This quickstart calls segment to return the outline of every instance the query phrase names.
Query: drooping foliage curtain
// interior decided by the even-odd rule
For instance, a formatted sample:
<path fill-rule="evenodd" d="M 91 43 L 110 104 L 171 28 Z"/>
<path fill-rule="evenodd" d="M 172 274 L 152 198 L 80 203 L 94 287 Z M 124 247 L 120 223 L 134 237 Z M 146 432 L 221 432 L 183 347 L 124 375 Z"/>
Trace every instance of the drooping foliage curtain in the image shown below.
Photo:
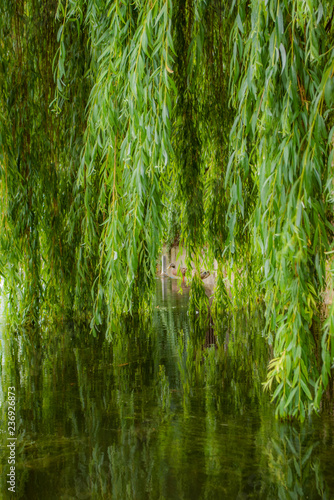
<path fill-rule="evenodd" d="M 255 177 L 258 192 L 255 209 L 250 220 L 254 241 L 254 252 L 258 251 L 262 256 L 266 294 L 268 333 L 274 340 L 274 358 L 271 363 L 268 379 L 269 387 L 275 379 L 279 383 L 273 396 L 279 400 L 277 411 L 281 417 L 298 414 L 305 416 L 305 401 L 310 400 L 317 404 L 322 385 L 326 383 L 330 365 L 330 339 L 327 334 L 333 334 L 332 323 L 324 338 L 322 356 L 324 364 L 320 378 L 316 361 L 319 340 L 318 331 L 320 292 L 324 289 L 326 256 L 333 237 L 332 214 L 333 180 L 333 92 L 334 88 L 333 29 L 332 25 L 333 7 L 330 3 L 286 1 L 258 2 L 238 2 L 233 34 L 233 56 L 231 62 L 231 76 L 235 82 L 232 91 L 232 98 L 237 112 L 231 131 L 231 170 L 226 179 L 226 183 L 243 184 L 249 175 Z M 243 195 L 238 195 L 235 200 L 232 216 L 242 211 Z"/>
<path fill-rule="evenodd" d="M 0 271 L 4 279 L 10 316 L 15 323 L 35 324 L 51 310 L 68 316 L 85 312 L 95 333 L 105 323 L 108 335 L 117 330 L 118 316 L 147 310 L 154 280 L 156 260 L 172 214 L 176 212 L 180 238 L 197 267 L 204 252 L 208 263 L 219 262 L 215 306 L 220 313 L 229 303 L 224 280 L 227 270 L 243 277 L 234 281 L 239 307 L 255 294 L 266 297 L 267 337 L 274 347 L 274 357 L 269 368 L 267 386 L 274 391 L 279 417 L 304 417 L 309 408 L 318 407 L 333 363 L 333 310 L 323 326 L 320 321 L 321 303 L 330 265 L 333 219 L 333 169 L 334 31 L 332 2 L 315 0 L 162 1 L 66 0 L 4 0 L 0 6 L 0 186 L 1 192 Z M 196 274 L 193 281 L 194 294 L 201 298 L 201 282 Z"/>

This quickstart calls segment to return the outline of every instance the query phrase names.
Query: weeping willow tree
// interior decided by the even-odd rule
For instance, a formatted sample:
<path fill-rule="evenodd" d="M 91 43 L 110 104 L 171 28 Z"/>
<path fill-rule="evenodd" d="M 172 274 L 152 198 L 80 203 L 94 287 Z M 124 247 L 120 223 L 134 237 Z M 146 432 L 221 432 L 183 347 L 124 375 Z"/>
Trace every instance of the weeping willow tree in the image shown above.
<path fill-rule="evenodd" d="M 57 24 L 54 19 L 58 1 L 39 2 L 3 1 L 0 7 L 0 29 L 2 41 L 0 45 L 1 77 L 0 90 L 0 190 L 1 194 L 0 273 L 5 279 L 11 321 L 36 325 L 43 309 L 51 304 L 70 311 L 78 297 L 84 302 L 84 297 L 91 288 L 84 285 L 90 280 L 88 272 L 84 282 L 76 271 L 81 255 L 81 227 L 83 216 L 83 193 L 77 188 L 78 159 L 83 146 L 83 133 L 86 127 L 85 108 L 91 86 L 83 76 L 89 65 L 89 55 L 85 49 L 87 34 L 73 29 L 68 30 L 67 41 L 74 51 L 67 64 L 71 75 L 70 99 L 63 103 L 64 112 L 60 117 L 50 111 L 50 104 L 54 98 L 56 86 L 53 71 L 53 63 L 57 53 Z"/>
<path fill-rule="evenodd" d="M 271 362 L 267 383 L 270 388 L 274 379 L 278 383 L 272 399 L 278 398 L 277 413 L 281 418 L 299 415 L 303 421 L 308 404 L 318 407 L 322 389 L 326 386 L 333 356 L 333 310 L 322 340 L 322 370 L 320 376 L 316 357 L 319 341 L 316 325 L 319 320 L 320 293 L 325 284 L 326 253 L 333 235 L 332 216 L 333 174 L 333 120 L 334 88 L 333 29 L 332 25 L 333 7 L 330 2 L 269 1 L 265 2 L 239 2 L 236 6 L 236 17 L 232 35 L 233 41 L 232 73 L 233 82 L 231 97 L 237 111 L 230 135 L 233 151 L 230 157 L 230 171 L 226 176 L 226 183 L 235 186 L 237 194 L 230 210 L 230 216 L 236 220 L 238 212 L 242 211 L 243 195 L 238 187 L 248 181 L 249 176 L 256 180 L 257 194 L 256 206 L 248 222 L 253 226 L 254 246 L 253 253 L 260 252 L 262 256 L 267 308 L 267 323 L 269 334 L 274 336 L 274 358 Z"/>
<path fill-rule="evenodd" d="M 215 311 L 229 306 L 223 278 L 227 268 L 244 270 L 244 280 L 265 293 L 268 338 L 274 345 L 274 356 L 268 372 L 267 386 L 274 391 L 278 416 L 304 418 L 308 410 L 319 407 L 322 392 L 326 388 L 333 358 L 334 310 L 320 330 L 321 295 L 326 283 L 326 266 L 332 239 L 333 172 L 334 36 L 332 1 L 262 0 L 153 1 L 83 0 L 4 0 L 0 7 L 0 190 L 1 196 L 0 265 L 12 321 L 33 325 L 52 310 L 69 316 L 84 311 L 89 316 L 93 333 L 105 323 L 109 335 L 116 329 L 120 316 L 145 311 L 150 303 L 157 259 L 170 209 L 176 206 L 181 240 L 198 269 L 204 248 L 209 263 L 216 259 L 219 267 Z M 194 275 L 192 295 L 197 308 L 205 303 L 200 277 Z M 248 297 L 238 293 L 240 301 Z"/>

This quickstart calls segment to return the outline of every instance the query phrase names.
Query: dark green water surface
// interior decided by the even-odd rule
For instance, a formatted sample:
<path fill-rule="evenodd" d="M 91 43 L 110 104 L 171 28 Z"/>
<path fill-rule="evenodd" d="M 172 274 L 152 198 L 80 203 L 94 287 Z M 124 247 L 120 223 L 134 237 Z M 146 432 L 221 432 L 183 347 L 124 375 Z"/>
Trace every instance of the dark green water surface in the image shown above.
<path fill-rule="evenodd" d="M 303 425 L 282 423 L 274 419 L 274 406 L 262 388 L 271 352 L 263 336 L 263 311 L 261 307 L 255 311 L 227 316 L 214 326 L 208 324 L 203 331 L 196 322 L 191 323 L 187 315 L 188 290 L 178 294 L 176 280 L 159 280 L 152 320 L 124 324 L 124 329 L 110 343 L 102 337 L 95 339 L 77 326 L 53 327 L 43 331 L 39 347 L 26 333 L 7 338 L 2 326 L 1 403 L 1 498 L 15 498 L 45 500 L 62 499 L 181 499 L 317 499 L 321 498 L 334 499 L 334 420 L 333 399 L 325 398 L 323 411 L 320 417 L 313 415 Z M 16 393 L 16 494 L 7 491 L 8 455 L 7 402 L 8 388 L 14 386 Z"/>

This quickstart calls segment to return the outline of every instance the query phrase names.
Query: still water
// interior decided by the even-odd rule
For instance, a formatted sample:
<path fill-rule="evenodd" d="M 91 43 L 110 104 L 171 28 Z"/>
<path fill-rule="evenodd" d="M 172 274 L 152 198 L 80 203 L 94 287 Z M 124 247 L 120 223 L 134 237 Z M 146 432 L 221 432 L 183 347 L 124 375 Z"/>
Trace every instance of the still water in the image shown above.
<path fill-rule="evenodd" d="M 57 499 L 155 499 L 159 500 L 228 499 L 334 499 L 334 415 L 332 399 L 326 398 L 322 416 L 313 416 L 303 425 L 276 422 L 269 396 L 263 392 L 262 386 L 271 352 L 263 337 L 263 309 L 223 317 L 213 328 L 212 320 L 202 328 L 197 321 L 191 323 L 187 314 L 188 290 L 178 293 L 176 281 L 158 279 L 153 319 L 123 325 L 123 330 L 109 343 L 102 336 L 96 340 L 76 325 L 49 328 L 43 331 L 39 346 L 29 340 L 29 332 L 7 338 L 2 326 L 1 401 L 1 498 L 48 500 Z M 8 404 L 8 387 L 15 387 L 16 400 L 15 493 L 8 492 L 9 455 L 7 418 Z"/>

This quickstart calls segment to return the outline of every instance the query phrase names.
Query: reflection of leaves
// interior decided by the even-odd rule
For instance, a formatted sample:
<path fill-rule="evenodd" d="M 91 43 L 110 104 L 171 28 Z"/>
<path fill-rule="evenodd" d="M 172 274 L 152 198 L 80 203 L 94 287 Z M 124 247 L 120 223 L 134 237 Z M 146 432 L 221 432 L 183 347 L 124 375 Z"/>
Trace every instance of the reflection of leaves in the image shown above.
<path fill-rule="evenodd" d="M 170 410 L 171 399 L 170 394 L 170 387 L 169 382 L 166 376 L 165 367 L 164 365 L 159 365 L 158 384 L 159 392 L 158 397 L 159 397 L 162 410 L 168 414 Z"/>
<path fill-rule="evenodd" d="M 77 454 L 79 448 L 84 444 L 84 440 L 73 437 L 69 438 L 62 436 L 47 436 L 43 439 L 25 444 L 22 451 L 16 454 L 21 458 L 22 456 L 22 463 L 23 467 L 34 469 L 34 470 L 51 468 L 56 466 L 56 464 L 60 464 Z"/>
<path fill-rule="evenodd" d="M 315 443 L 310 446 L 302 459 L 302 466 L 304 466 L 309 459 L 313 451 L 313 449 L 320 443 Z"/>
<path fill-rule="evenodd" d="M 28 486 L 37 487 L 38 474 L 42 471 L 45 490 L 41 490 L 41 498 L 49 498 L 50 484 L 54 485 L 55 496 L 101 499 L 118 498 L 171 498 L 169 484 L 179 498 L 241 498 L 288 498 L 299 495 L 299 487 L 317 499 L 318 491 L 326 492 L 320 466 L 314 458 L 315 450 L 306 433 L 293 432 L 292 428 L 274 423 L 267 411 L 268 399 L 260 387 L 266 373 L 268 349 L 261 334 L 263 321 L 261 311 L 228 316 L 214 328 L 219 329 L 217 345 L 207 342 L 206 329 L 198 333 L 199 343 L 192 335 L 183 302 L 177 294 L 170 293 L 165 296 L 167 310 L 155 309 L 152 321 L 125 321 L 123 330 L 115 335 L 112 343 L 87 336 L 82 332 L 51 330 L 42 336 L 40 348 L 35 348 L 27 342 L 20 347 L 15 339 L 15 348 L 7 350 L 2 369 L 3 380 L 20 380 L 20 400 L 18 405 L 20 429 L 26 429 L 26 435 L 22 435 L 19 449 L 21 492 Z M 193 481 L 199 470 L 204 472 L 201 480 Z M 56 477 L 55 472 L 61 466 L 62 476 Z M 223 476 L 230 478 L 228 482 L 220 481 Z M 258 473 L 257 468 L 269 473 Z M 30 371 L 31 361 L 36 364 Z"/>
<path fill-rule="evenodd" d="M 272 438 L 267 448 L 268 465 L 272 480 L 277 488 L 278 497 L 283 499 L 290 498 L 298 498 L 306 496 L 313 498 L 320 494 L 323 499 L 323 489 L 320 485 L 322 479 L 321 475 L 315 465 L 318 460 L 312 458 L 312 453 L 319 443 L 313 443 L 308 447 L 304 445 L 307 437 L 305 432 L 299 432 L 292 427 L 288 428 L 284 427 L 284 433 L 281 432 L 282 439 L 278 440 Z"/>

